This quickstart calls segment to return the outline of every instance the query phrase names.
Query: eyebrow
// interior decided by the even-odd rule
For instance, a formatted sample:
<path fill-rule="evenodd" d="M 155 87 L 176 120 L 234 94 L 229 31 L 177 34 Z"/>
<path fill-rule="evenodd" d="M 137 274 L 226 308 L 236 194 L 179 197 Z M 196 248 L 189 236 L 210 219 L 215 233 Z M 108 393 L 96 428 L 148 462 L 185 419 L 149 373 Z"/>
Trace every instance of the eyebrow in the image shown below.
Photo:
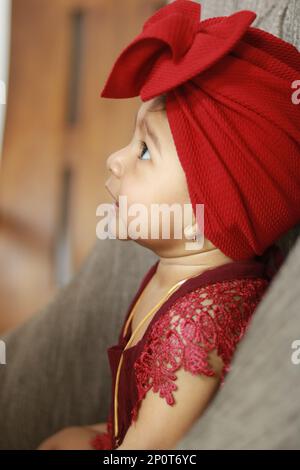
<path fill-rule="evenodd" d="M 150 124 L 148 117 L 149 113 L 152 112 L 162 111 L 163 109 L 164 108 L 159 108 L 157 109 L 148 111 L 139 122 L 138 119 L 138 112 L 135 117 L 135 120 L 134 131 L 137 126 L 141 128 L 143 128 L 142 127 L 144 123 L 147 132 L 149 136 L 153 141 L 158 150 L 161 151 L 160 144 L 158 137 L 152 126 Z"/>

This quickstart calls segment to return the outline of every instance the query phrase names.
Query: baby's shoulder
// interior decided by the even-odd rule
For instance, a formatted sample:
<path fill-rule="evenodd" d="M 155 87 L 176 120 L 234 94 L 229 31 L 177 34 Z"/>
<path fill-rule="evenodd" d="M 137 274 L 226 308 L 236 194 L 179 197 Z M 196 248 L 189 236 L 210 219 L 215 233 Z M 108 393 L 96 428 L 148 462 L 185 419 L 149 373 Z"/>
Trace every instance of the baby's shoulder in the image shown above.
<path fill-rule="evenodd" d="M 184 294 L 175 300 L 158 319 L 154 322 L 149 335 L 149 339 L 153 339 L 158 336 L 162 337 L 163 333 L 167 331 L 174 330 L 184 339 L 193 339 L 189 336 L 186 338 L 187 330 L 191 335 L 193 329 L 195 335 L 197 326 L 200 327 L 202 332 L 211 333 L 211 329 L 208 331 L 209 326 L 221 330 L 225 325 L 225 319 L 232 322 L 247 322 L 264 294 L 269 283 L 265 278 L 243 278 L 206 284 Z"/>

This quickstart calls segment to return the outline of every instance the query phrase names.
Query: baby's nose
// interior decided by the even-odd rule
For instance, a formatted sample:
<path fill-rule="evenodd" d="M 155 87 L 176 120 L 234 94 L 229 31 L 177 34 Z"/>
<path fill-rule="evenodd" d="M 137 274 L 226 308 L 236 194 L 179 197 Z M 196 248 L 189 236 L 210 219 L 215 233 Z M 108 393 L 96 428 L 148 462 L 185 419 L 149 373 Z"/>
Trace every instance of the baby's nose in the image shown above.
<path fill-rule="evenodd" d="M 107 158 L 106 163 L 106 167 L 109 172 L 111 170 L 111 166 L 113 154 L 112 154 Z"/>
<path fill-rule="evenodd" d="M 106 166 L 108 170 L 108 171 L 112 172 L 115 176 L 119 178 L 122 176 L 123 168 L 123 162 L 121 162 L 121 157 L 120 152 L 115 152 L 108 157 L 106 162 Z"/>

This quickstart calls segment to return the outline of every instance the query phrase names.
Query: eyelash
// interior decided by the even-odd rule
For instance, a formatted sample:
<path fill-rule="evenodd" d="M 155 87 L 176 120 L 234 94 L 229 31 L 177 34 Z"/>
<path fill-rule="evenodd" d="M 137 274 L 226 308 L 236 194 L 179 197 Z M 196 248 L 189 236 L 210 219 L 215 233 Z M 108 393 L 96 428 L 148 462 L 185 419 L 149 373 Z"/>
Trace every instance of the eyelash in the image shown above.
<path fill-rule="evenodd" d="M 139 157 L 137 158 L 142 159 L 141 157 L 143 156 L 143 152 L 144 150 L 148 150 L 149 151 L 148 147 L 145 142 L 142 141 L 140 142 L 141 146 L 141 152 L 139 153 Z"/>

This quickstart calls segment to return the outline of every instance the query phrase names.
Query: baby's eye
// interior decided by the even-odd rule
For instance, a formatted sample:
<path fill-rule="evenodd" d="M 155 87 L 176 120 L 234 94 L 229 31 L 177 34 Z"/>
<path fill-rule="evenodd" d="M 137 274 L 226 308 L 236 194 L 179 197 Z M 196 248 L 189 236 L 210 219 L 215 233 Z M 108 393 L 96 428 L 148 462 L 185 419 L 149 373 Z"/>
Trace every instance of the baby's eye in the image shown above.
<path fill-rule="evenodd" d="M 147 146 L 145 142 L 141 142 L 142 146 L 142 151 L 139 156 L 138 158 L 142 160 L 149 160 L 150 158 L 150 154 Z M 148 156 L 146 158 L 142 158 L 145 154 L 146 156 L 148 151 Z M 146 151 L 144 154 L 143 151 L 146 150 Z"/>

